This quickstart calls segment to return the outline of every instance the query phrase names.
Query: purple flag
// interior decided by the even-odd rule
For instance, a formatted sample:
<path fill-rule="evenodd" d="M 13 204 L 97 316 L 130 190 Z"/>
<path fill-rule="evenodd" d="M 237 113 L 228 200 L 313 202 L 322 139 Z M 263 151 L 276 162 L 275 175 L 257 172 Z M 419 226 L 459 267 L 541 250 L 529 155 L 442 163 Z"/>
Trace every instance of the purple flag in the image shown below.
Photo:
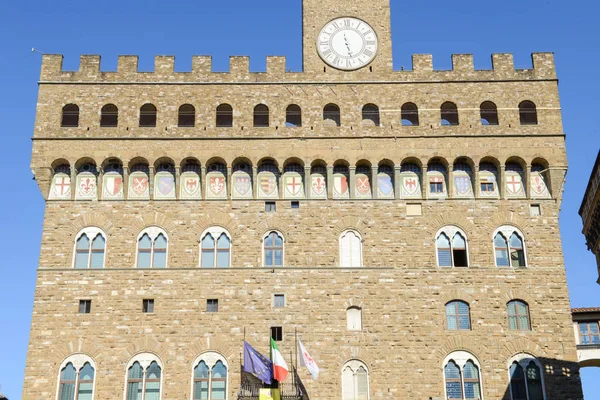
<path fill-rule="evenodd" d="M 267 384 L 271 384 L 273 373 L 272 362 L 267 358 L 254 349 L 251 345 L 244 341 L 244 371 L 255 374 L 262 381 Z"/>

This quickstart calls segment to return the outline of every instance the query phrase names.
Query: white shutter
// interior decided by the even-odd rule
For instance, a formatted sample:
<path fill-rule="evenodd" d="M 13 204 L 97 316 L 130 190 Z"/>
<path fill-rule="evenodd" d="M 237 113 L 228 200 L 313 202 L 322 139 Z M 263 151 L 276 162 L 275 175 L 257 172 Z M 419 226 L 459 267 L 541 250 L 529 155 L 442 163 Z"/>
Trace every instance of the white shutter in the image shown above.
<path fill-rule="evenodd" d="M 342 235 L 340 242 L 340 267 L 351 267 L 352 265 L 350 236 L 351 232 L 347 232 Z"/>
<path fill-rule="evenodd" d="M 354 376 L 353 372 L 350 367 L 346 367 L 342 374 L 342 383 L 343 393 L 342 400 L 355 400 L 354 385 Z"/>
<path fill-rule="evenodd" d="M 348 236 L 351 243 L 350 245 L 351 251 L 351 267 L 362 267 L 361 258 L 361 242 L 360 237 L 353 232 L 348 232 Z"/>
<path fill-rule="evenodd" d="M 356 400 L 368 400 L 369 397 L 368 392 L 368 374 L 366 370 L 362 367 L 360 367 L 357 372 L 356 376 L 357 382 L 357 393 Z"/>
<path fill-rule="evenodd" d="M 352 307 L 347 310 L 347 326 L 348 330 L 362 330 L 362 311 L 360 308 Z"/>

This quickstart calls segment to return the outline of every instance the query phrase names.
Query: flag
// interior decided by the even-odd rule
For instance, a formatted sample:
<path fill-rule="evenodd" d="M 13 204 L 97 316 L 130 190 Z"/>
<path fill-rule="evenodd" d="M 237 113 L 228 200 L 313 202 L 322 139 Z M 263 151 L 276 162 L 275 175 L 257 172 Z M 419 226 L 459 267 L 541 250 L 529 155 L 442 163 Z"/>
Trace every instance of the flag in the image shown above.
<path fill-rule="evenodd" d="M 257 351 L 248 343 L 244 340 L 244 371 L 255 374 L 263 382 L 267 384 L 272 384 L 273 368 L 271 361 Z"/>
<path fill-rule="evenodd" d="M 320 371 L 316 363 L 303 346 L 302 342 L 298 338 L 298 344 L 300 359 L 300 365 L 305 366 L 308 370 L 314 380 L 318 380 L 319 371 Z"/>
<path fill-rule="evenodd" d="M 273 364 L 273 375 L 276 380 L 280 382 L 284 381 L 288 374 L 289 369 L 275 341 L 271 337 L 271 357 Z"/>

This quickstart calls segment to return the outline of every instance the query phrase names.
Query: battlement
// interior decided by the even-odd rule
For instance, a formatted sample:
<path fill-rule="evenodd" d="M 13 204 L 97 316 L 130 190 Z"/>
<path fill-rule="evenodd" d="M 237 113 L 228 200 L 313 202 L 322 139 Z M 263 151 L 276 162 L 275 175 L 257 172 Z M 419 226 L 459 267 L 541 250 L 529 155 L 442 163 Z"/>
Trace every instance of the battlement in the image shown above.
<path fill-rule="evenodd" d="M 553 53 L 532 53 L 532 69 L 515 69 L 513 55 L 508 53 L 492 54 L 492 70 L 475 70 L 472 54 L 452 54 L 452 70 L 434 70 L 433 65 L 433 57 L 429 54 L 417 54 L 412 56 L 412 70 L 390 71 L 364 69 L 352 72 L 343 72 L 328 68 L 319 73 L 289 72 L 286 68 L 286 57 L 274 56 L 266 57 L 266 72 L 250 72 L 250 57 L 242 56 L 230 56 L 230 72 L 214 72 L 212 68 L 212 56 L 192 56 L 192 71 L 184 72 L 175 72 L 175 56 L 155 56 L 154 72 L 139 72 L 137 55 L 122 55 L 118 57 L 117 71 L 101 71 L 101 57 L 97 55 L 81 55 L 79 71 L 63 71 L 63 56 L 52 54 L 43 55 L 40 82 L 113 83 L 212 83 L 229 82 L 233 83 L 282 81 L 309 82 L 316 80 L 327 82 L 352 79 L 358 81 L 374 82 L 379 81 L 446 81 L 541 80 L 556 79 L 556 74 Z"/>

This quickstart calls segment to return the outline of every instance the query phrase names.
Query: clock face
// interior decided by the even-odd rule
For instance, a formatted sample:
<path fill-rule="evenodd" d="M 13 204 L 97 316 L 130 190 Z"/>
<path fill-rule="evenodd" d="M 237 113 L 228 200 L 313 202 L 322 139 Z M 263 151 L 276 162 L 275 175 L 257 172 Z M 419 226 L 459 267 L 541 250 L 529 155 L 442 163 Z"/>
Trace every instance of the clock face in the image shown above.
<path fill-rule="evenodd" d="M 337 69 L 344 70 L 355 70 L 363 67 L 369 64 L 374 58 L 377 52 L 378 46 L 378 42 L 377 37 L 372 27 L 365 22 L 359 19 L 351 17 L 344 17 L 333 20 L 324 26 L 318 35 L 317 44 L 317 50 L 321 58 L 329 65 Z"/>

